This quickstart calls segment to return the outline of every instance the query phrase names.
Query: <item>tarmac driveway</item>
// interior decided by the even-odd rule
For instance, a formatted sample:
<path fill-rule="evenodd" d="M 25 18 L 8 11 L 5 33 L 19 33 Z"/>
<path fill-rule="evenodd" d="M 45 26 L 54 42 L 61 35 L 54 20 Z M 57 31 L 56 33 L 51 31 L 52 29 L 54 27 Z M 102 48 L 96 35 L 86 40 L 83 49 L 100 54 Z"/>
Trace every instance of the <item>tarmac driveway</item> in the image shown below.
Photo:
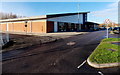
<path fill-rule="evenodd" d="M 13 59 L 11 59 L 3 61 L 2 66 L 3 64 L 3 73 L 80 73 L 87 74 L 91 73 L 92 74 L 99 75 L 98 72 L 99 71 L 101 71 L 103 73 L 118 73 L 118 69 L 117 67 L 113 68 L 105 69 L 96 69 L 91 67 L 86 63 L 81 66 L 82 67 L 76 68 L 85 61 L 97 46 L 104 37 L 105 39 L 106 31 L 97 31 L 95 32 L 91 32 L 83 35 L 79 35 L 73 36 L 59 40 L 55 42 L 41 45 L 34 46 L 33 48 L 29 48 L 27 49 L 28 51 L 26 52 L 13 57 Z"/>

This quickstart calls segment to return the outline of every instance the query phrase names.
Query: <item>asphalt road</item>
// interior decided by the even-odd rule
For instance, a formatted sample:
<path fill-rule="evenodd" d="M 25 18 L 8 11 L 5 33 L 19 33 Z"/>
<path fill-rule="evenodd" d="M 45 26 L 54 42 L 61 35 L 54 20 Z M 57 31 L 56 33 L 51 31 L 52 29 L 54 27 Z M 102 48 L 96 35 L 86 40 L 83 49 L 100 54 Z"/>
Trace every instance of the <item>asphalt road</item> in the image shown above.
<path fill-rule="evenodd" d="M 90 66 L 86 63 L 81 66 L 82 67 L 76 68 L 85 61 L 98 45 L 103 38 L 105 38 L 106 32 L 107 31 L 95 31 L 97 32 L 92 32 L 82 35 L 71 36 L 71 37 L 59 40 L 55 42 L 41 45 L 39 45 L 26 49 L 27 51 L 14 56 L 10 57 L 10 59 L 2 57 L 5 59 L 9 59 L 4 61 L 3 61 L 2 65 L 3 69 L 2 68 L 3 73 L 41 73 L 62 73 L 79 74 L 91 74 L 100 75 L 99 71 L 103 74 L 107 75 L 115 73 L 119 73 L 118 68 L 118 67 L 113 68 L 97 69 L 94 68 Z"/>

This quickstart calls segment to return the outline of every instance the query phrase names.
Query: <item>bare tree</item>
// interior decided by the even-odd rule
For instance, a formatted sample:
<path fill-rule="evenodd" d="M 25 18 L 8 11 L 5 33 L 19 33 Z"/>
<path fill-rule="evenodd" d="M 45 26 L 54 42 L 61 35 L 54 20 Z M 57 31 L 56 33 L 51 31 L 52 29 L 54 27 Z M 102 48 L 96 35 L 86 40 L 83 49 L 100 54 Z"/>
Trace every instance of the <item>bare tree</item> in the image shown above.
<path fill-rule="evenodd" d="M 108 27 L 115 27 L 120 26 L 120 25 L 114 22 L 110 22 L 108 25 Z M 99 23 L 99 27 L 106 27 L 106 24 L 104 23 L 100 24 Z"/>
<path fill-rule="evenodd" d="M 8 19 L 19 18 L 26 17 L 24 16 L 19 16 L 15 14 L 11 13 L 13 12 L 9 13 L 6 13 L 0 12 L 0 19 Z"/>

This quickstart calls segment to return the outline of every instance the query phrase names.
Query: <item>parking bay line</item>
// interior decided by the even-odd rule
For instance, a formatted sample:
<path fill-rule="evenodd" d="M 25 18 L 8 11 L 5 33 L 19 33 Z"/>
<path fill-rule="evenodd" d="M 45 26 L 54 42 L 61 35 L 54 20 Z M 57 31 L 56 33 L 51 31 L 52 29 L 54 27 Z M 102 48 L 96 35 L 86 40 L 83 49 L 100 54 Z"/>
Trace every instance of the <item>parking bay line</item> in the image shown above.
<path fill-rule="evenodd" d="M 102 72 L 98 71 L 98 72 L 100 75 L 104 75 Z"/>
<path fill-rule="evenodd" d="M 85 64 L 86 62 L 86 60 L 81 64 L 76 68 L 79 68 Z"/>

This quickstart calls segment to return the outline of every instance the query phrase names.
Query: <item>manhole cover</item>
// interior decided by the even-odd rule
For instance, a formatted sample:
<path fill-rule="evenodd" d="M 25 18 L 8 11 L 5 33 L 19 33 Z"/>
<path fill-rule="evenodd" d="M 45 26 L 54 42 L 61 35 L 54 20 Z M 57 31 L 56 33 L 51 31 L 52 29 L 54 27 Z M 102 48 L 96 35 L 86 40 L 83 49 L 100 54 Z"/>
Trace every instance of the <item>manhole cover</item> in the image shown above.
<path fill-rule="evenodd" d="M 69 46 L 74 45 L 75 45 L 75 42 L 68 42 L 67 45 L 71 45 Z"/>

